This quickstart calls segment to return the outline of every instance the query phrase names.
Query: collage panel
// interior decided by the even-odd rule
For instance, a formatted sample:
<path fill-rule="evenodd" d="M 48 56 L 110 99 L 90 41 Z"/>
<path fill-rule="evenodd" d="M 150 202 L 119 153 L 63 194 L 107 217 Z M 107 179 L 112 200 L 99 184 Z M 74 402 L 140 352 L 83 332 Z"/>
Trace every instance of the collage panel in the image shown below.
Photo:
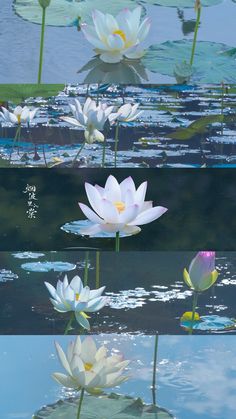
<path fill-rule="evenodd" d="M 24 168 L 29 167 L 52 168 L 206 168 L 218 168 L 235 167 L 236 161 L 235 136 L 235 127 L 236 86 L 223 83 L 218 85 L 129 85 L 104 83 L 106 84 L 60 85 L 8 84 L 0 86 L 0 102 L 2 106 L 0 117 L 0 168 Z"/>
<path fill-rule="evenodd" d="M 236 252 L 217 252 L 211 251 L 189 252 L 145 252 L 145 258 L 143 252 L 95 252 L 91 251 L 43 252 L 25 252 L 0 252 L 0 314 L 1 320 L 0 335 L 48 335 L 70 334 L 74 335 L 83 333 L 94 334 L 115 333 L 140 336 L 145 335 L 184 335 L 235 334 L 236 330 L 235 310 Z M 86 305 L 83 303 L 88 286 L 90 291 Z"/>

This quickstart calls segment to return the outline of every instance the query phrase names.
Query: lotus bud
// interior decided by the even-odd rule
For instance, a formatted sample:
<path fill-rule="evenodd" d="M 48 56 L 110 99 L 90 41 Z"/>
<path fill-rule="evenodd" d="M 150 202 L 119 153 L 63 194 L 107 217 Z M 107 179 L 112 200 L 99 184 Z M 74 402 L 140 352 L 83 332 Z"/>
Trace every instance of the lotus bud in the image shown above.
<path fill-rule="evenodd" d="M 185 268 L 183 273 L 183 277 L 186 284 L 192 289 L 197 292 L 205 291 L 213 285 L 216 281 L 218 276 L 218 272 L 215 268 L 215 251 L 199 251 L 195 257 L 192 261 L 189 267 L 189 271 Z"/>
<path fill-rule="evenodd" d="M 47 8 L 50 4 L 51 0 L 38 0 L 39 5 L 43 8 Z"/>

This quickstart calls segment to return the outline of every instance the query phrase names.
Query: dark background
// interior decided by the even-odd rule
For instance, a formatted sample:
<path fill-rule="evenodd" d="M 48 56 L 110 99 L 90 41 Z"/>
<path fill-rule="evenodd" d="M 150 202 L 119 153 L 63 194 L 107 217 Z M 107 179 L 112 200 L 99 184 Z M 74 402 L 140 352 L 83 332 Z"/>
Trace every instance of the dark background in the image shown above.
<path fill-rule="evenodd" d="M 142 227 L 142 232 L 135 236 L 121 239 L 121 250 L 202 250 L 206 249 L 223 250 L 235 250 L 236 214 L 236 171 L 232 169 L 183 169 L 179 170 L 167 169 L 58 169 L 29 169 L 0 169 L 0 176 L 0 250 L 60 250 L 72 247 L 78 248 L 89 247 L 98 248 L 102 250 L 114 250 L 114 239 L 105 239 L 85 238 L 63 232 L 60 228 L 64 223 L 85 218 L 78 205 L 78 201 L 88 204 L 84 186 L 85 181 L 104 186 L 107 177 L 111 174 L 115 175 L 119 182 L 131 174 L 137 186 L 143 181 L 148 180 L 147 200 L 153 200 L 154 205 L 166 206 L 169 210 L 160 219 Z M 27 194 L 22 193 L 28 183 L 37 187 L 37 195 L 39 207 L 37 218 L 33 220 L 27 219 Z"/>

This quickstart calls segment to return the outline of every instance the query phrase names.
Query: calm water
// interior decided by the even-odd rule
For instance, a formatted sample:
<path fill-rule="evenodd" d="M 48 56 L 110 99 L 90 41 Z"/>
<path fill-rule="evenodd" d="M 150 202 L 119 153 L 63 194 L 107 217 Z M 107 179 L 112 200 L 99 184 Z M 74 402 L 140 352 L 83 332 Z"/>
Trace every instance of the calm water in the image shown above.
<path fill-rule="evenodd" d="M 105 93 L 98 93 L 97 86 L 91 86 L 89 95 L 110 105 L 114 105 L 115 109 L 123 103 L 140 103 L 140 108 L 143 112 L 138 121 L 124 124 L 119 128 L 119 141 L 117 167 L 172 167 L 176 168 L 191 167 L 234 167 L 236 163 L 236 149 L 235 140 L 236 124 L 234 115 L 236 103 L 236 95 L 234 85 L 223 93 L 221 86 L 194 86 L 190 87 L 164 86 L 149 87 L 139 86 L 108 86 Z M 70 111 L 68 104 L 75 100 L 70 96 L 75 95 L 84 103 L 87 85 L 67 87 L 67 93 L 62 92 L 57 96 L 48 100 L 36 98 L 27 100 L 28 105 L 40 107 L 31 129 L 23 128 L 19 144 L 15 148 L 8 166 L 27 167 L 43 167 L 56 165 L 57 168 L 70 167 L 84 139 L 83 131 L 79 129 L 74 129 L 59 118 L 64 115 L 68 115 Z M 12 149 L 13 139 L 16 131 L 16 127 L 10 128 L 3 122 L 0 131 L 0 166 L 7 166 Z M 85 146 L 80 156 L 78 167 L 101 167 L 102 147 L 99 143 Z M 106 167 L 114 167 L 114 147 L 115 127 L 105 128 L 104 133 L 107 140 Z M 223 124 L 214 120 L 208 125 L 204 124 L 204 118 L 220 116 L 223 111 L 226 120 Z M 192 130 L 188 127 L 197 120 L 200 125 Z"/>
<path fill-rule="evenodd" d="M 150 334 L 158 333 L 165 334 L 187 334 L 180 326 L 180 318 L 183 313 L 192 309 L 192 293 L 184 283 L 182 278 L 183 268 L 188 267 L 195 254 L 194 252 L 145 252 L 145 265 L 143 261 L 143 254 L 134 252 L 123 252 L 118 255 L 104 252 L 100 256 L 100 286 L 106 285 L 105 293 L 110 299 L 109 304 L 98 313 L 92 314 L 91 323 L 91 333 L 119 333 Z M 49 300 L 49 294 L 45 286 L 44 281 L 50 282 L 55 286 L 58 279 L 63 279 L 66 272 L 38 272 L 40 263 L 47 261 L 70 263 L 67 274 L 70 281 L 77 273 L 83 280 L 85 256 L 84 252 L 45 252 L 43 256 L 33 259 L 34 255 L 1 253 L 0 272 L 0 315 L 1 321 L 0 334 L 63 334 L 70 316 L 61 314 L 54 310 Z M 214 315 L 222 317 L 235 318 L 236 253 L 232 252 L 226 253 L 218 252 L 217 257 L 217 268 L 220 274 L 216 286 L 201 294 L 198 301 L 198 312 L 201 316 Z M 90 264 L 88 284 L 92 289 L 96 287 L 96 269 L 95 254 L 91 251 L 89 255 Z M 214 333 L 234 333 L 236 329 L 225 331 L 210 331 Z M 79 328 L 75 321 L 74 328 L 74 333 L 79 333 Z M 27 263 L 31 264 L 28 268 L 23 266 Z M 198 332 L 207 335 L 208 331 Z"/>
<path fill-rule="evenodd" d="M 0 73 L 0 83 L 22 83 L 36 82 L 38 67 L 38 50 L 40 35 L 40 26 L 25 21 L 14 14 L 11 0 L 2 0 L 0 23 L 0 48 L 1 52 Z M 61 28 L 57 27 L 47 27 L 45 39 L 45 55 L 43 81 L 48 83 L 63 82 L 83 82 L 87 73 L 76 74 L 93 56 L 92 46 L 85 40 L 81 33 L 77 31 L 76 27 Z M 183 29 L 187 22 L 193 20 L 196 16 L 193 9 L 185 9 L 182 18 L 178 17 L 177 9 L 145 4 L 147 15 L 152 17 L 152 27 L 148 37 L 143 44 L 145 48 L 152 44 L 164 42 L 168 40 L 193 39 L 193 32 L 183 35 Z M 203 9 L 202 16 L 202 24 L 199 31 L 198 40 L 211 41 L 219 43 L 224 43 L 232 47 L 235 46 L 234 28 L 235 24 L 235 4 L 230 0 L 226 0 L 215 6 Z M 146 70 L 146 76 L 151 83 L 162 83 L 175 82 L 174 78 L 153 73 Z M 222 14 L 225 19 L 222 21 Z"/>
<path fill-rule="evenodd" d="M 91 247 L 103 250 L 114 250 L 114 239 L 108 238 L 90 238 L 64 232 L 61 227 L 66 223 L 86 218 L 78 207 L 78 202 L 88 203 L 84 188 L 85 181 L 94 184 L 104 185 L 108 175 L 113 174 L 120 182 L 128 176 L 132 176 L 137 186 L 148 179 L 147 200 L 153 200 L 155 205 L 161 205 L 168 208 L 168 212 L 158 220 L 143 227 L 141 232 L 137 235 L 121 239 L 121 250 L 168 250 L 222 250 L 222 242 L 225 250 L 235 250 L 235 239 L 236 219 L 232 216 L 236 211 L 236 196 L 235 191 L 236 173 L 234 169 L 219 169 L 220 173 L 216 170 L 208 169 L 201 170 L 189 169 L 178 170 L 173 177 L 173 169 L 150 169 L 146 172 L 142 169 L 129 169 L 129 175 L 125 169 L 112 170 L 108 169 L 68 169 L 60 170 L 24 169 L 20 171 L 13 169 L 1 169 L 0 174 L 1 214 L 2 224 L 0 238 L 0 251 L 17 250 L 62 250 L 73 247 L 77 248 Z M 35 219 L 27 219 L 28 200 L 27 195 L 23 192 L 28 184 L 36 186 L 36 192 L 39 208 Z M 223 223 L 223 218 L 228 223 Z"/>
<path fill-rule="evenodd" d="M 236 378 L 235 359 L 236 341 L 235 337 L 200 336 L 194 337 L 160 336 L 158 349 L 157 398 L 158 405 L 168 410 L 178 419 L 234 419 L 236 408 L 235 400 L 236 390 Z M 62 372 L 62 368 L 59 363 L 55 354 L 54 343 L 54 338 L 45 336 L 35 337 L 6 337 L 0 336 L 1 348 L 0 355 L 2 383 L 2 402 L 0 408 L 1 417 L 5 419 L 30 419 L 35 412 L 44 405 L 51 404 L 70 394 L 51 379 L 51 374 L 56 371 Z M 152 368 L 154 345 L 154 337 L 105 335 L 95 336 L 98 343 L 105 343 L 112 350 L 120 350 L 126 358 L 131 360 L 130 371 L 131 379 L 120 387 L 116 392 L 136 397 L 140 397 L 147 403 L 152 403 L 151 383 L 152 379 Z M 65 349 L 71 338 L 57 336 L 56 339 Z"/>

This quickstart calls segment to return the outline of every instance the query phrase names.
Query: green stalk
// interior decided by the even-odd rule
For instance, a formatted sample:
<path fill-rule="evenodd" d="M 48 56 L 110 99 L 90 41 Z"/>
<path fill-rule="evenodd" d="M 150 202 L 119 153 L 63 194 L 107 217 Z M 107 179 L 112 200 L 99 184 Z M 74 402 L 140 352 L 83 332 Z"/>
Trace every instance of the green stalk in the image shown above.
<path fill-rule="evenodd" d="M 192 313 L 191 324 L 189 332 L 189 335 L 192 335 L 193 333 L 193 327 L 194 321 L 196 310 L 197 303 L 198 299 L 198 293 L 194 291 L 193 296 Z"/>
<path fill-rule="evenodd" d="M 38 84 L 41 84 L 42 72 L 43 64 L 43 60 L 44 42 L 45 29 L 46 11 L 46 7 L 42 7 L 42 19 L 41 32 L 40 49 L 39 63 L 38 76 Z"/>
<path fill-rule="evenodd" d="M 201 4 L 200 4 L 197 9 L 197 18 L 195 27 L 193 43 L 192 48 L 190 63 L 190 66 L 194 65 L 193 64 L 195 52 L 197 37 L 200 22 L 201 12 Z"/>
<path fill-rule="evenodd" d="M 89 253 L 87 250 L 85 258 L 85 263 L 84 278 L 84 286 L 87 286 L 88 282 L 88 273 L 89 257 Z"/>
<path fill-rule="evenodd" d="M 13 142 L 11 149 L 10 155 L 9 158 L 9 164 L 10 164 L 12 156 L 13 151 L 15 146 L 16 141 L 20 139 L 21 131 L 21 125 L 19 124 L 17 128 L 15 136 Z"/>
<path fill-rule="evenodd" d="M 158 343 L 158 335 L 155 336 L 154 354 L 153 371 L 152 389 L 153 403 L 153 405 L 157 406 L 156 405 L 156 381 L 157 365 L 157 361 Z"/>
<path fill-rule="evenodd" d="M 103 146 L 102 163 L 102 168 L 104 168 L 105 162 L 106 147 L 106 140 L 104 137 Z"/>
<path fill-rule="evenodd" d="M 87 141 L 84 141 L 81 146 L 78 152 L 72 162 L 72 167 L 74 167 L 76 161 L 81 152 L 85 146 L 86 142 Z"/>
<path fill-rule="evenodd" d="M 81 391 L 80 399 L 79 404 L 77 415 L 77 419 L 80 419 L 80 417 L 82 405 L 83 400 L 84 396 L 84 391 L 85 393 L 84 387 Z"/>
<path fill-rule="evenodd" d="M 74 312 L 72 312 L 70 318 L 69 322 L 67 324 L 66 328 L 64 332 L 64 335 L 67 335 L 69 332 L 71 328 L 72 322 L 73 324 L 74 316 Z"/>
<path fill-rule="evenodd" d="M 100 286 L 100 251 L 97 251 L 96 254 L 96 282 L 95 286 L 96 284 L 96 288 L 97 290 Z"/>
<path fill-rule="evenodd" d="M 118 232 L 116 232 L 115 247 L 115 251 L 118 252 L 120 251 L 120 233 Z"/>
<path fill-rule="evenodd" d="M 119 136 L 118 138 L 119 132 L 119 121 L 118 121 L 116 126 L 115 135 L 115 167 L 116 169 L 117 159 L 117 154 L 118 146 Z"/>

